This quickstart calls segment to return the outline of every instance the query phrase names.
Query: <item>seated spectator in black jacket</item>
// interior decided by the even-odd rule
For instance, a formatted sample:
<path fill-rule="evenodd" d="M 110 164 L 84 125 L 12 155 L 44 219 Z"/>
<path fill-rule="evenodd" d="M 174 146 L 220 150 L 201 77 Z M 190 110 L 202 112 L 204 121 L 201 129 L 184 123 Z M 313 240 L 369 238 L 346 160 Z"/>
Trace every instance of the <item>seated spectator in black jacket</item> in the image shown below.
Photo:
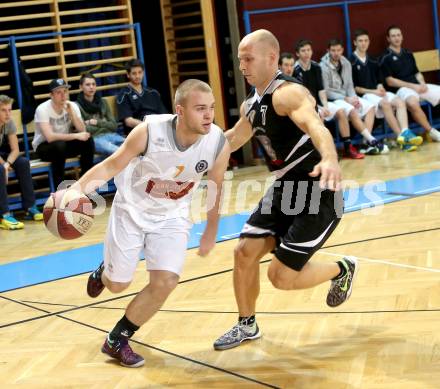
<path fill-rule="evenodd" d="M 55 79 L 50 82 L 49 87 L 51 98 L 37 107 L 34 120 L 36 125 L 34 138 L 32 144 L 34 149 L 42 160 L 51 162 L 55 188 L 63 181 L 64 177 L 65 160 L 70 157 L 80 156 L 81 173 L 83 174 L 93 166 L 94 148 L 94 144 L 93 139 L 87 131 L 81 116 L 80 110 L 76 104 L 68 101 L 68 89 L 71 87 L 62 79 Z"/>
<path fill-rule="evenodd" d="M 15 219 L 9 211 L 7 188 L 9 170 L 13 169 L 17 177 L 21 191 L 23 208 L 26 212 L 25 219 L 39 221 L 43 219 L 43 215 L 37 208 L 35 204 L 35 197 L 29 162 L 25 157 L 19 155 L 19 147 L 15 124 L 11 118 L 12 105 L 13 100 L 5 95 L 0 95 L 0 228 L 9 230 L 22 229 L 25 224 Z"/>
<path fill-rule="evenodd" d="M 381 69 L 387 85 L 387 89 L 395 93 L 404 101 L 414 120 L 423 127 L 425 131 L 433 141 L 440 142 L 440 132 L 432 127 L 420 106 L 419 102 L 421 98 L 435 106 L 439 104 L 440 100 L 440 86 L 432 84 L 426 84 L 423 76 L 418 69 L 413 55 L 409 50 L 402 48 L 403 36 L 400 27 L 396 26 L 390 26 L 387 30 L 387 38 L 389 46 L 382 57 L 380 64 Z"/>
<path fill-rule="evenodd" d="M 82 117 L 85 123 L 87 131 L 91 134 L 94 140 L 96 153 L 108 156 L 115 152 L 124 141 L 126 139 L 116 132 L 117 128 L 117 123 L 111 112 L 110 108 L 105 99 L 102 99 L 96 92 L 96 80 L 92 73 L 84 73 L 80 79 L 80 87 L 81 91 L 78 96 L 76 102 L 81 112 Z"/>
<path fill-rule="evenodd" d="M 161 99 L 159 92 L 153 88 L 143 87 L 142 83 L 144 75 L 144 64 L 136 58 L 127 63 L 126 68 L 129 85 L 122 90 L 118 95 L 117 99 L 118 115 L 118 120 L 124 123 L 124 132 L 127 134 L 144 119 L 145 115 L 156 114 L 163 114 L 168 113 Z"/>

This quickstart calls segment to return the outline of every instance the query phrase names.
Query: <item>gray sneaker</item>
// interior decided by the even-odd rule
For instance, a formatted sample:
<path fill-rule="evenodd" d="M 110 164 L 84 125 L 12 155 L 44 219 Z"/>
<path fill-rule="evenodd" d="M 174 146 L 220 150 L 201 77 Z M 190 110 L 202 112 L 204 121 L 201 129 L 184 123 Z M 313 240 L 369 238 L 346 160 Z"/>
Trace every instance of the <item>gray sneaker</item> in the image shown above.
<path fill-rule="evenodd" d="M 242 341 L 249 340 L 259 339 L 262 335 L 256 322 L 251 325 L 247 325 L 239 323 L 234 326 L 227 332 L 216 340 L 214 343 L 214 350 L 224 350 L 236 347 L 240 345 Z"/>
<path fill-rule="evenodd" d="M 342 264 L 346 269 L 346 273 L 344 277 L 331 281 L 331 285 L 327 297 L 327 304 L 331 307 L 336 307 L 340 305 L 346 301 L 350 296 L 352 292 L 353 283 L 355 279 L 359 267 L 357 259 L 354 257 L 344 257 L 342 260 Z"/>

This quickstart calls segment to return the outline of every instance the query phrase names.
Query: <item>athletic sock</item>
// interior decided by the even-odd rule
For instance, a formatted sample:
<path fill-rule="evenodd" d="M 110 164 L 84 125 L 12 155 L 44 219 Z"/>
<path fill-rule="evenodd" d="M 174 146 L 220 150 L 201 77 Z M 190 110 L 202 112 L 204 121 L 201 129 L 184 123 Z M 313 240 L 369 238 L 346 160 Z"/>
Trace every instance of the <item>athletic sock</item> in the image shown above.
<path fill-rule="evenodd" d="M 238 322 L 241 324 L 246 325 L 253 325 L 255 322 L 255 315 L 250 315 L 252 316 L 245 316 L 243 317 L 239 316 Z"/>
<path fill-rule="evenodd" d="M 371 142 L 375 141 L 375 139 L 368 130 L 369 129 L 364 129 L 361 133 L 361 134 L 367 142 Z"/>
<path fill-rule="evenodd" d="M 108 335 L 108 339 L 111 344 L 118 340 L 122 338 L 126 338 L 128 339 L 132 337 L 135 332 L 139 329 L 139 326 L 138 326 L 133 323 L 124 315 L 114 328 Z"/>
<path fill-rule="evenodd" d="M 331 280 L 335 280 L 343 278 L 347 273 L 347 270 L 345 266 L 343 265 L 342 261 L 338 261 L 335 263 L 337 263 L 340 269 L 340 273 L 335 277 Z"/>
<path fill-rule="evenodd" d="M 348 153 L 350 148 L 351 142 L 351 138 L 349 137 L 342 137 L 342 139 L 344 147 L 344 151 L 347 153 Z"/>

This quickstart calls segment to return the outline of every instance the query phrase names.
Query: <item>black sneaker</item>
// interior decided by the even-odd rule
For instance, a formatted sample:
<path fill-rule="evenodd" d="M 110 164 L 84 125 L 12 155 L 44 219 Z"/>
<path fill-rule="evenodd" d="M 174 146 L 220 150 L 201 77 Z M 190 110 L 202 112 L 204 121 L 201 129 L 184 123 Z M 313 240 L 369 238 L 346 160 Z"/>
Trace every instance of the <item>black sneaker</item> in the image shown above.
<path fill-rule="evenodd" d="M 327 304 L 331 307 L 336 307 L 340 305 L 346 301 L 350 296 L 352 292 L 353 283 L 357 273 L 359 267 L 357 259 L 354 257 L 344 257 L 341 261 L 346 270 L 346 274 L 342 278 L 331 281 L 331 285 L 327 297 Z"/>
<path fill-rule="evenodd" d="M 92 273 L 90 275 L 88 279 L 87 288 L 87 293 L 90 297 L 95 298 L 99 296 L 105 287 L 105 286 L 102 282 L 101 277 L 104 270 L 104 263 L 102 262 L 98 268 Z"/>

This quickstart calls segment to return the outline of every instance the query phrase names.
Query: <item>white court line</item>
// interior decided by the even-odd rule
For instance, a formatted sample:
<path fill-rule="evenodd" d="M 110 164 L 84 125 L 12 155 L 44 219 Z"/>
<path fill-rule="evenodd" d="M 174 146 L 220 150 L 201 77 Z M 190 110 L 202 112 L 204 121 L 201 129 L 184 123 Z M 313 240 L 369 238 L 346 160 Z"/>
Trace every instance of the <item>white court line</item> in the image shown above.
<path fill-rule="evenodd" d="M 440 269 L 425 267 L 410 265 L 392 262 L 390 261 L 375 259 L 368 258 L 355 256 L 357 258 L 363 261 L 379 264 L 384 264 L 396 267 L 407 268 L 417 270 L 432 272 L 436 273 L 440 273 Z M 325 254 L 332 256 L 339 257 L 343 257 L 346 256 L 342 254 L 332 253 L 325 251 L 320 250 L 319 252 Z"/>

